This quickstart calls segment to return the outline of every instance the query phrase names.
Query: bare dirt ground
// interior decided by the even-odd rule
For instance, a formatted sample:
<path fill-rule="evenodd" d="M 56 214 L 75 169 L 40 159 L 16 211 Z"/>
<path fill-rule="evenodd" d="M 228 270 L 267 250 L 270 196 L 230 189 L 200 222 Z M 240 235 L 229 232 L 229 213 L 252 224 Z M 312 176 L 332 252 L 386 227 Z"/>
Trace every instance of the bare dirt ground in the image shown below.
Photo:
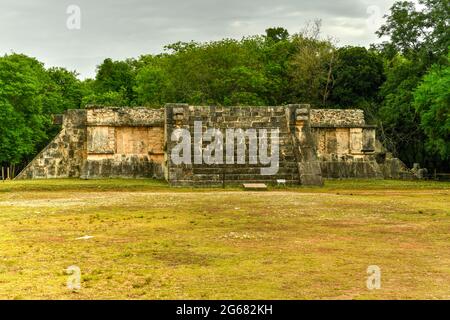
<path fill-rule="evenodd" d="M 172 189 L 162 183 L 137 180 L 82 181 L 78 180 L 0 182 L 0 298 L 15 299 L 319 299 L 450 299 L 450 183 L 379 181 L 327 181 L 325 188 L 298 188 L 274 189 L 264 192 L 247 192 L 237 188 L 223 189 Z M 73 264 L 81 269 L 81 287 L 78 291 L 68 290 L 66 269 Z M 377 265 L 381 271 L 381 289 L 369 290 L 366 285 L 369 265 Z"/>

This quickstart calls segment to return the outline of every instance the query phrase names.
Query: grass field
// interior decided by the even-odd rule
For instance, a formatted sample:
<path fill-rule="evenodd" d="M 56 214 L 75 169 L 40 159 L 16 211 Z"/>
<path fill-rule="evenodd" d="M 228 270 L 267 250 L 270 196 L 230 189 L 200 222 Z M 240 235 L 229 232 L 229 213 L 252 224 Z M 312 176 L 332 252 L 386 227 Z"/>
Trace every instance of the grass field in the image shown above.
<path fill-rule="evenodd" d="M 142 180 L 49 180 L 43 181 L 0 182 L 0 299 L 310 299 L 450 299 L 450 183 L 390 181 L 377 180 L 327 181 L 324 188 L 276 188 L 262 192 L 247 192 L 238 188 L 216 189 L 169 188 L 164 182 Z M 366 286 L 368 265 L 378 265 L 381 269 L 381 290 L 368 290 Z M 68 290 L 66 269 L 73 264 L 81 268 L 81 290 L 75 291 Z M 94 238 L 75 240 L 87 234 Z"/>

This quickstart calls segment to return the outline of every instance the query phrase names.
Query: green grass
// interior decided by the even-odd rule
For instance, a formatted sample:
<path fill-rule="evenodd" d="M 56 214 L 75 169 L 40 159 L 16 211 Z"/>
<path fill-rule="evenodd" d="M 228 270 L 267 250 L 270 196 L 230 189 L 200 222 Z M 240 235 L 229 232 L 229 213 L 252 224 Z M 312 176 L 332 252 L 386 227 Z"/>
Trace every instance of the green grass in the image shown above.
<path fill-rule="evenodd" d="M 94 191 L 164 191 L 168 192 L 189 191 L 207 192 L 212 190 L 218 190 L 222 189 L 221 187 L 207 188 L 197 188 L 179 187 L 169 188 L 167 182 L 162 180 L 140 179 L 106 179 L 92 180 L 70 179 L 51 179 L 47 180 L 28 180 L 6 181 L 0 181 L 0 192 L 9 192 L 24 191 L 28 192 L 37 191 L 79 191 L 83 192 Z M 358 189 L 365 189 L 369 190 L 382 189 L 396 190 L 419 189 L 450 189 L 450 182 L 424 181 L 415 181 L 363 179 L 355 179 L 351 180 L 325 180 L 325 187 L 304 187 L 300 186 L 276 187 L 272 187 L 271 190 L 288 190 L 292 191 L 321 192 L 327 192 L 335 190 Z M 239 186 L 226 186 L 226 190 L 242 190 Z"/>
<path fill-rule="evenodd" d="M 450 299 L 450 183 L 383 180 L 326 181 L 325 188 L 307 188 L 303 187 L 273 188 L 266 192 L 247 192 L 237 187 L 209 189 L 169 188 L 165 182 L 148 180 L 69 180 L 0 181 L 0 298 L 11 299 L 330 299 Z M 77 292 L 67 290 L 65 269 L 72 265 L 80 266 L 82 275 L 81 289 Z M 366 270 L 369 265 L 378 265 L 382 272 L 381 289 L 372 291 L 366 288 Z M 95 236 L 88 240 L 75 240 L 84 235 Z"/>

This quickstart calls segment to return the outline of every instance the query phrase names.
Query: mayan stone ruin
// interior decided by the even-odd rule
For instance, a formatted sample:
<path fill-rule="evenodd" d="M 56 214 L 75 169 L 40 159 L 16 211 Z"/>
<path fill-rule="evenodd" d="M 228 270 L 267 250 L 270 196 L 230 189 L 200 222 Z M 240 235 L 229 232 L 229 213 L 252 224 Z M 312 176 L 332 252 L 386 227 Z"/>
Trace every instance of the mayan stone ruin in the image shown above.
<path fill-rule="evenodd" d="M 19 175 L 16 179 L 80 178 L 84 179 L 105 178 L 136 178 L 165 179 L 173 186 L 190 185 L 218 185 L 251 182 L 275 184 L 281 180 L 287 184 L 322 185 L 325 178 L 410 178 L 411 172 L 400 160 L 391 156 L 376 139 L 376 127 L 365 123 L 363 111 L 356 109 L 311 109 L 309 105 L 304 104 L 268 107 L 246 107 L 192 106 L 184 104 L 169 104 L 160 110 L 141 107 L 127 108 L 91 106 L 81 110 L 68 110 L 62 117 L 62 129 L 49 145 L 41 151 Z M 170 139 L 173 131 L 182 128 L 192 130 L 196 121 L 201 123 L 206 128 L 225 129 L 229 128 L 254 129 L 279 129 L 279 169 L 275 175 L 260 175 L 262 165 L 249 161 L 245 163 L 197 164 L 175 164 L 169 155 L 177 142 Z M 251 138 L 245 141 L 246 151 L 251 147 Z M 195 147 L 193 142 L 192 153 Z"/>

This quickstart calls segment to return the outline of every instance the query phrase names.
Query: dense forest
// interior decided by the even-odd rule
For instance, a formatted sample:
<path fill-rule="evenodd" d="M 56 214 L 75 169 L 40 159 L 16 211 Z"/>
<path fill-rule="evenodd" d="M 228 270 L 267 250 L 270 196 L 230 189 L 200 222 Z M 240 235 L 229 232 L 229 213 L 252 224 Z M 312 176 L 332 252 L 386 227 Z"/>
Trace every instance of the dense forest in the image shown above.
<path fill-rule="evenodd" d="M 291 103 L 309 103 L 316 108 L 360 108 L 364 110 L 369 123 L 378 124 L 378 137 L 385 146 L 408 165 L 418 162 L 423 166 L 440 171 L 450 171 L 450 30 L 449 25 L 450 5 L 448 0 L 420 0 L 420 11 L 412 2 L 400 1 L 393 5 L 384 24 L 376 33 L 390 40 L 369 48 L 348 46 L 338 47 L 332 38 L 324 38 L 320 32 L 320 21 L 311 22 L 300 33 L 290 34 L 282 27 L 269 28 L 264 35 L 250 36 L 240 40 L 228 39 L 206 43 L 180 42 L 166 46 L 163 53 L 155 55 L 143 55 L 136 59 L 131 58 L 123 61 L 104 60 L 98 67 L 95 79 L 78 80 L 76 73 L 62 68 L 45 68 L 43 64 L 34 58 L 14 53 L 0 57 L 0 166 L 15 166 L 17 171 L 34 157 L 51 139 L 59 129 L 52 124 L 51 115 L 63 113 L 65 109 L 82 108 L 87 104 L 160 107 L 169 101 L 199 105 L 281 105 Z"/>

